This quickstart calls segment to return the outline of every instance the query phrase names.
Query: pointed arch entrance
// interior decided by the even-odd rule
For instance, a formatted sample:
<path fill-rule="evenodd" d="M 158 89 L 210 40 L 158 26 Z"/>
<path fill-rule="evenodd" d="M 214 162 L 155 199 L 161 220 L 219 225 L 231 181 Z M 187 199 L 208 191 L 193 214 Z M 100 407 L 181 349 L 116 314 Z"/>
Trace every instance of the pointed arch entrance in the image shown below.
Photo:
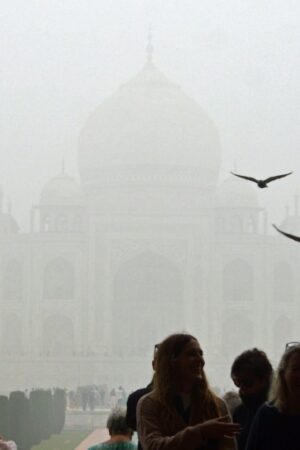
<path fill-rule="evenodd" d="M 73 354 L 74 350 L 74 330 L 73 323 L 71 319 L 65 316 L 57 314 L 49 317 L 44 321 L 43 328 L 43 354 L 47 356 L 69 356 Z"/>
<path fill-rule="evenodd" d="M 150 252 L 145 252 L 127 261 L 119 268 L 114 280 L 114 296 L 112 312 L 113 334 L 113 347 L 114 353 L 120 356 L 131 355 L 141 356 L 149 353 L 149 349 L 156 343 L 168 334 L 184 330 L 183 285 L 182 276 L 177 266 L 161 255 Z"/>

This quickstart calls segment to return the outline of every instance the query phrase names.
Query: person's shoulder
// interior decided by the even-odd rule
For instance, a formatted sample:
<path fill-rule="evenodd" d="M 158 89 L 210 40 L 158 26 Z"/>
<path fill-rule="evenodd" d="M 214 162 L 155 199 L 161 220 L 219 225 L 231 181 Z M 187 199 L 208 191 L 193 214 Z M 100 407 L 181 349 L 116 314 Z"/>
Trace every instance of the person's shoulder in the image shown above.
<path fill-rule="evenodd" d="M 158 402 L 157 397 L 156 399 L 155 391 L 145 393 L 145 394 L 140 398 L 139 403 L 145 402 L 143 403 L 149 403 Z"/>
<path fill-rule="evenodd" d="M 88 450 L 99 450 L 103 449 L 103 445 L 102 444 L 98 444 L 93 446 L 88 448 Z"/>
<path fill-rule="evenodd" d="M 156 406 L 160 403 L 159 402 L 156 397 L 155 392 L 156 391 L 151 391 L 140 398 L 137 405 L 139 411 L 141 410 L 145 411 L 146 410 L 150 410 L 153 408 L 158 407 Z"/>
<path fill-rule="evenodd" d="M 127 444 L 126 450 L 137 450 L 137 447 L 134 443 L 130 442 Z"/>
<path fill-rule="evenodd" d="M 128 400 L 134 399 L 138 399 L 145 395 L 145 394 L 149 393 L 149 388 L 147 387 L 143 387 L 145 388 L 141 388 L 134 391 L 128 396 Z"/>
<path fill-rule="evenodd" d="M 264 402 L 258 409 L 255 418 L 258 422 L 263 422 L 265 425 L 274 423 L 274 421 L 280 421 L 282 414 L 278 409 L 278 408 L 271 403 L 267 402 Z"/>
<path fill-rule="evenodd" d="M 281 414 L 277 407 L 272 403 L 268 402 L 264 402 L 259 408 L 257 412 L 258 413 L 262 415 L 271 417 L 280 415 Z"/>

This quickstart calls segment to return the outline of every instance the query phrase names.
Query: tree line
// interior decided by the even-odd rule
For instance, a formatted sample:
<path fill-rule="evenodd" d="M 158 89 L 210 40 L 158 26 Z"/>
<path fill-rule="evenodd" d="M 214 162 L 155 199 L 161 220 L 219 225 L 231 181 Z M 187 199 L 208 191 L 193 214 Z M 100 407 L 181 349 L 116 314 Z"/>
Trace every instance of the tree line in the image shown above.
<path fill-rule="evenodd" d="M 7 440 L 12 440 L 16 442 L 19 450 L 30 450 L 32 446 L 39 444 L 42 440 L 47 439 L 53 434 L 59 434 L 63 429 L 65 423 L 66 405 L 66 395 L 63 389 L 57 388 L 53 390 L 45 390 L 41 389 L 33 390 L 28 394 L 21 391 L 17 391 L 11 392 L 9 396 L 0 395 L 0 434 Z"/>

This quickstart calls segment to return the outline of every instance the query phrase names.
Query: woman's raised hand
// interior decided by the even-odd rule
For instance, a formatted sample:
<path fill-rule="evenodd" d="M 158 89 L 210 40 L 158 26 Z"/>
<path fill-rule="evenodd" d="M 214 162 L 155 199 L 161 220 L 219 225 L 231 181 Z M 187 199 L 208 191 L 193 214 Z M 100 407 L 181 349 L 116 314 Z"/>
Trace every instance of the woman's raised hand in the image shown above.
<path fill-rule="evenodd" d="M 204 438 L 219 438 L 228 437 L 232 438 L 242 430 L 240 424 L 230 422 L 230 416 L 226 415 L 214 419 L 208 420 L 200 424 L 199 427 Z"/>

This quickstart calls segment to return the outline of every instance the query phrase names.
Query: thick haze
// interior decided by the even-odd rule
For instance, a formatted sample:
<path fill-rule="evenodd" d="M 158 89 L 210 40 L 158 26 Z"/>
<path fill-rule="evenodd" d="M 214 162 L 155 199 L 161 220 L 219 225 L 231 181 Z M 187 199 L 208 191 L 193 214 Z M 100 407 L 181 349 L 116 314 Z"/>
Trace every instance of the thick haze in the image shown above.
<path fill-rule="evenodd" d="M 299 340 L 299 246 L 294 242 L 267 236 L 267 222 L 281 225 L 287 204 L 293 214 L 295 193 L 300 194 L 300 63 L 300 1 L 276 0 L 153 0 L 12 0 L 0 4 L 1 79 L 0 134 L 0 185 L 4 192 L 4 205 L 12 202 L 12 212 L 24 233 L 21 238 L 3 215 L 3 231 L 9 223 L 13 233 L 1 235 L 0 305 L 2 332 L 0 343 L 7 366 L 0 382 L 3 391 L 41 386 L 74 387 L 94 383 L 131 388 L 143 385 L 151 374 L 150 357 L 153 345 L 169 333 L 184 329 L 201 336 L 201 342 L 207 347 L 213 382 L 222 388 L 229 382 L 229 364 L 238 353 L 251 345 L 264 348 L 275 363 L 287 341 Z M 234 178 L 236 184 L 224 183 L 216 196 L 209 188 L 214 185 L 219 165 L 219 144 L 207 115 L 212 119 L 220 136 L 222 161 L 218 185 L 233 171 L 262 178 L 291 171 L 293 175 L 271 184 L 269 189 L 255 190 L 261 205 L 269 211 L 269 220 L 256 206 L 255 196 L 243 189 L 246 181 Z M 59 178 L 52 193 L 62 189 L 62 203 L 69 201 L 65 210 L 50 197 L 40 211 L 35 210 L 35 233 L 28 234 L 31 207 L 38 204 L 41 192 L 46 183 L 60 172 L 63 160 L 68 174 L 78 179 L 78 151 L 80 134 L 81 173 L 84 178 L 87 209 L 83 208 L 82 193 L 67 176 Z M 95 109 L 138 72 L 139 78 L 93 116 Z M 175 88 L 170 95 L 161 72 L 200 105 L 200 110 Z M 287 220 L 282 228 L 300 235 L 299 213 L 297 219 Z M 128 162 L 129 171 L 105 163 L 111 155 Z M 149 26 L 152 30 L 153 66 L 146 51 Z M 169 105 L 178 105 L 178 109 L 169 113 Z M 187 162 L 188 171 L 178 166 Z M 195 171 L 188 164 L 198 164 Z M 199 186 L 193 177 L 199 177 Z"/>
<path fill-rule="evenodd" d="M 7 197 L 12 199 L 13 211 L 23 228 L 28 226 L 28 212 L 32 204 L 37 204 L 42 185 L 59 171 L 62 159 L 65 159 L 68 173 L 77 175 L 77 157 L 78 137 L 84 122 L 97 105 L 136 73 L 144 63 L 146 39 L 149 23 L 153 28 L 154 62 L 171 79 L 176 82 L 205 109 L 214 121 L 220 133 L 223 155 L 221 180 L 236 164 L 239 172 L 262 176 L 284 171 L 295 170 L 294 175 L 261 194 L 262 205 L 268 204 L 272 219 L 279 220 L 284 216 L 284 205 L 290 202 L 299 183 L 300 165 L 299 90 L 300 68 L 299 62 L 300 46 L 300 3 L 295 0 L 281 1 L 249 0 L 207 1 L 191 0 L 187 1 L 99 0 L 52 0 L 34 1 L 13 0 L 1 3 L 0 30 L 1 54 L 1 138 L 0 181 Z"/>

